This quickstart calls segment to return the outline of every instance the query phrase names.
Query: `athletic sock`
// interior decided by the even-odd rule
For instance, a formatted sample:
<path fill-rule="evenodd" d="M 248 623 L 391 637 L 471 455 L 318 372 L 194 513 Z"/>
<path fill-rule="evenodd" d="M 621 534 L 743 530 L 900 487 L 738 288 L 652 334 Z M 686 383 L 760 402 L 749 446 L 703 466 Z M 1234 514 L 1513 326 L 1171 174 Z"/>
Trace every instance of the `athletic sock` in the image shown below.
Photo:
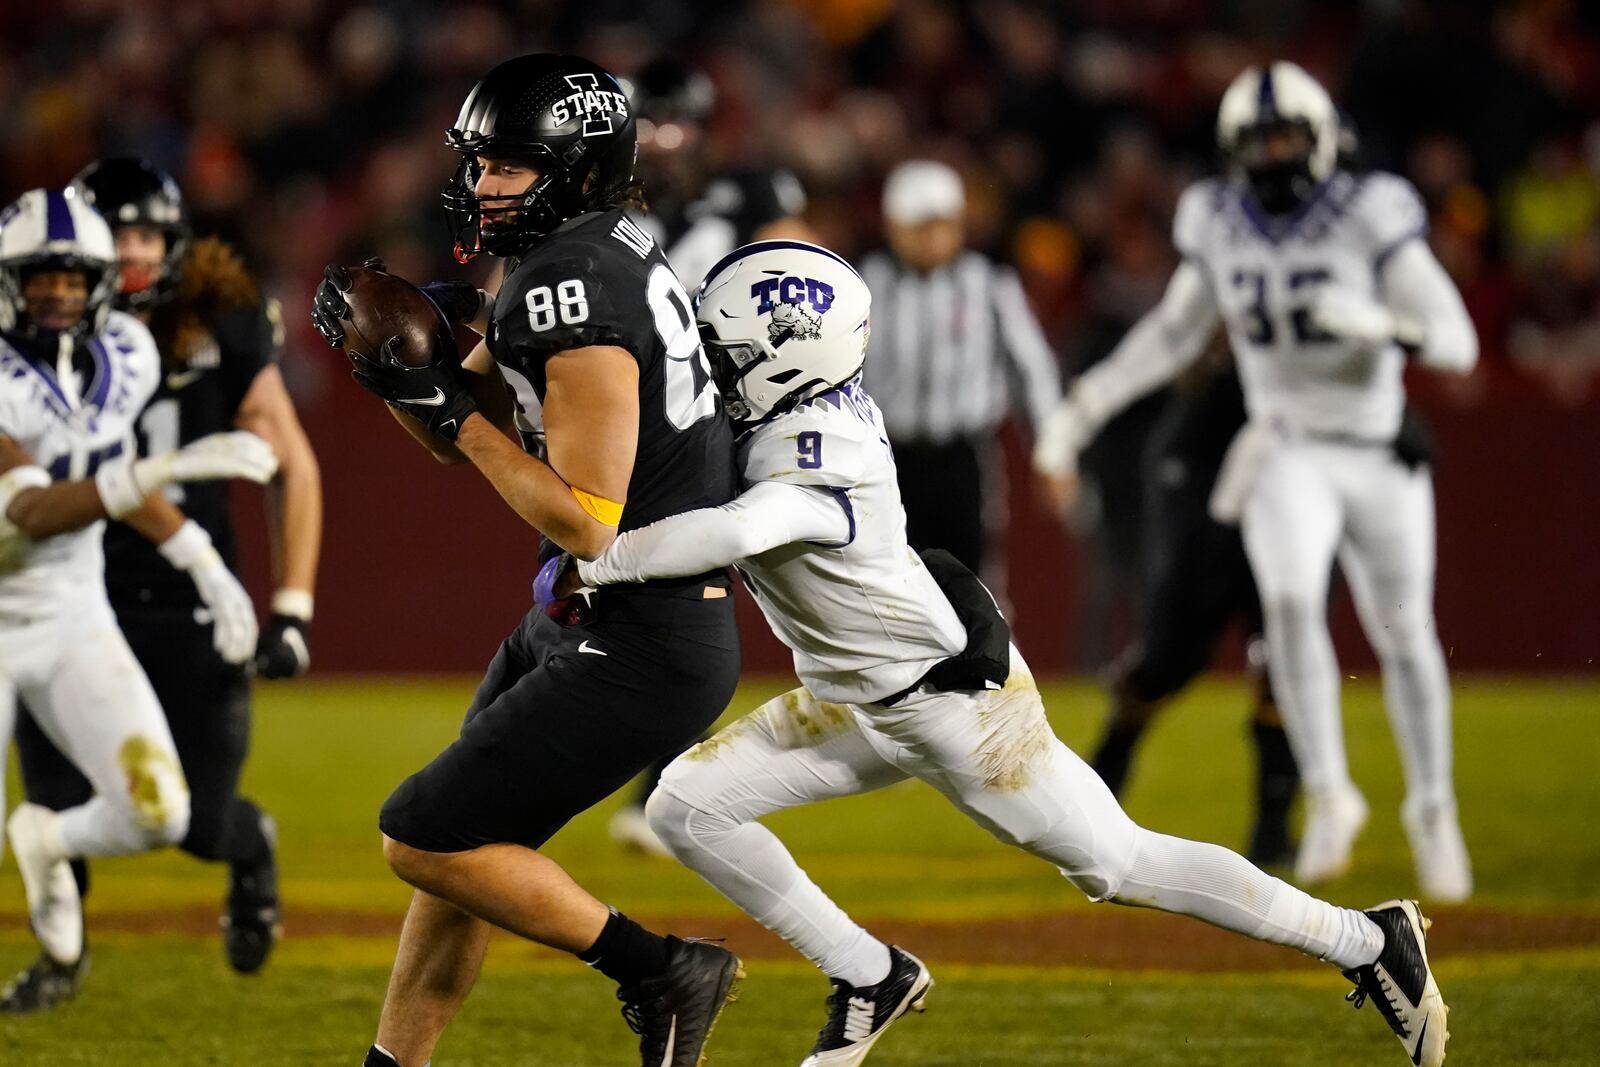
<path fill-rule="evenodd" d="M 223 852 L 219 858 L 236 867 L 249 868 L 264 866 L 272 859 L 273 848 L 263 823 L 264 815 L 258 806 L 247 798 L 236 795 L 230 803 L 226 816 L 227 826 L 225 831 Z"/>
<path fill-rule="evenodd" d="M 1373 962 L 1384 947 L 1383 931 L 1363 912 L 1330 904 L 1265 873 L 1222 846 L 1172 837 L 1139 828 L 1135 857 L 1115 900 L 1191 916 L 1255 939 L 1291 947 L 1346 970 Z"/>
<path fill-rule="evenodd" d="M 1252 852 L 1270 845 L 1286 848 L 1289 840 L 1288 827 L 1289 810 L 1299 787 L 1299 773 L 1283 726 L 1252 722 L 1251 729 L 1257 760 L 1257 823 L 1253 838 Z"/>
<path fill-rule="evenodd" d="M 363 1067 L 402 1067 L 396 1057 L 381 1045 L 374 1043 L 369 1049 L 363 1061 Z M 422 1067 L 430 1067 L 431 1060 L 419 1066 Z"/>
<path fill-rule="evenodd" d="M 595 943 L 588 949 L 577 954 L 579 959 L 613 980 L 624 989 L 634 986 L 645 979 L 661 974 L 668 966 L 666 939 L 650 932 L 612 907 L 605 925 Z"/>

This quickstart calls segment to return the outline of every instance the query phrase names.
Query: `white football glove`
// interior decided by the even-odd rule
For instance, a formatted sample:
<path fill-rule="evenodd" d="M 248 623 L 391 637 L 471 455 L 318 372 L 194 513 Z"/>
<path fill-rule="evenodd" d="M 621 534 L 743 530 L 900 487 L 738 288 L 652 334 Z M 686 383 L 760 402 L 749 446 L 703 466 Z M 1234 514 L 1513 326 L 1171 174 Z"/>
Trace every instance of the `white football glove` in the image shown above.
<path fill-rule="evenodd" d="M 109 515 L 115 519 L 139 507 L 147 496 L 171 483 L 229 478 L 242 478 L 264 484 L 276 473 L 278 461 L 273 449 L 263 438 L 246 431 L 229 431 L 205 436 L 179 449 L 130 463 L 116 463 L 103 465 L 95 477 L 97 488 Z"/>
<path fill-rule="evenodd" d="M 1343 286 L 1327 285 L 1318 288 L 1309 309 L 1311 324 L 1327 333 L 1367 348 L 1379 348 L 1392 343 L 1413 344 L 1420 340 L 1419 333 L 1387 307 L 1370 297 Z"/>
<path fill-rule="evenodd" d="M 158 546 L 158 550 L 174 566 L 186 572 L 194 583 L 202 601 L 212 614 L 214 628 L 213 643 L 219 654 L 229 663 L 243 663 L 255 655 L 258 627 L 254 607 L 249 595 L 218 554 L 205 530 L 192 520 L 188 520 L 169 539 Z"/>

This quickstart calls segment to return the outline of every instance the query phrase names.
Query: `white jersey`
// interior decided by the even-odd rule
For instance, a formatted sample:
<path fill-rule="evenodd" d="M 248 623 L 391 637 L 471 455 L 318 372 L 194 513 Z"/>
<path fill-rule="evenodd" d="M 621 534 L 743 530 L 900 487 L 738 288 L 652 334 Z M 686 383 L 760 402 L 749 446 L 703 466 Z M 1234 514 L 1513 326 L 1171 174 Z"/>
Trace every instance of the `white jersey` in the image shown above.
<path fill-rule="evenodd" d="M 1192 185 L 1182 196 L 1174 219 L 1174 240 L 1181 254 L 1204 271 L 1237 358 L 1251 420 L 1283 425 L 1310 434 L 1388 441 L 1397 434 L 1404 405 L 1403 352 L 1392 343 L 1376 351 L 1323 334 L 1311 326 L 1306 309 L 1317 286 L 1331 283 L 1382 301 L 1378 275 L 1387 257 L 1426 231 L 1427 214 L 1414 188 L 1401 177 L 1379 172 L 1358 176 L 1340 171 L 1324 184 L 1312 201 L 1289 217 L 1268 217 L 1238 185 L 1212 178 Z"/>
<path fill-rule="evenodd" d="M 144 325 L 128 314 L 112 311 L 102 333 L 88 344 L 95 364 L 93 374 L 86 378 L 72 369 L 43 364 L 0 339 L 0 432 L 13 439 L 58 481 L 91 477 L 102 462 L 132 454 L 134 421 L 159 383 L 160 359 L 154 340 Z M 85 596 L 104 596 L 102 541 L 103 521 L 30 544 L 14 533 L 0 569 L 0 621 L 29 621 L 77 609 Z"/>
<path fill-rule="evenodd" d="M 879 410 L 857 380 L 823 394 L 762 425 L 738 444 L 738 463 L 746 484 L 777 482 L 810 487 L 832 494 L 849 519 L 849 538 L 839 543 L 789 543 L 741 561 L 739 566 L 774 632 L 793 650 L 796 674 L 815 696 L 828 702 L 861 703 L 881 699 L 913 685 L 935 663 L 966 648 L 967 633 L 943 593 L 906 541 L 904 513 L 892 454 Z"/>

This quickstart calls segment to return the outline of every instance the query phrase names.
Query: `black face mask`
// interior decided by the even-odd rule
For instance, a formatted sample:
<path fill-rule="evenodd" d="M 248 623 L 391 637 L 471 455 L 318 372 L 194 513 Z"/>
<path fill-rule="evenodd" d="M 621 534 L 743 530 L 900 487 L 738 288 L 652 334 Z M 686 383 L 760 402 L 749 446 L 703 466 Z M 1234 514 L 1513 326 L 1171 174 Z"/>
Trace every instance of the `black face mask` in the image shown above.
<path fill-rule="evenodd" d="M 1309 160 L 1302 159 L 1264 164 L 1246 170 L 1247 180 L 1254 196 L 1262 209 L 1269 214 L 1278 215 L 1290 213 L 1307 201 L 1314 192 L 1318 184 L 1310 171 Z"/>

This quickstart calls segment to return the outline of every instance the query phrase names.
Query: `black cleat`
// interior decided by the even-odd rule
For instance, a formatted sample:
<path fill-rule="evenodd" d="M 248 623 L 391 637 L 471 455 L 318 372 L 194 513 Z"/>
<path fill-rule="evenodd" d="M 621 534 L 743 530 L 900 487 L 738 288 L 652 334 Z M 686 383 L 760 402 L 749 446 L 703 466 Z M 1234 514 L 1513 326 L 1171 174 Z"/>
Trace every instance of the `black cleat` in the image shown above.
<path fill-rule="evenodd" d="M 225 912 L 220 921 L 226 955 L 230 966 L 239 974 L 253 974 L 264 965 L 281 933 L 275 849 L 276 831 L 272 817 L 262 814 L 262 826 L 271 850 L 263 863 L 247 866 L 229 865 L 229 889 Z"/>
<path fill-rule="evenodd" d="M 623 1003 L 622 1014 L 629 1027 L 639 1036 L 643 1067 L 696 1067 L 704 1061 L 704 1049 L 714 1024 L 725 1004 L 732 1001 L 734 981 L 745 976 L 739 959 L 731 951 L 701 938 L 681 939 L 669 936 L 667 940 L 668 966 L 664 972 L 617 993 Z"/>
<path fill-rule="evenodd" d="M 86 947 L 76 962 L 69 964 L 60 963 L 46 953 L 42 953 L 35 962 L 16 976 L 0 993 L 0 1012 L 11 1014 L 23 1014 L 51 1009 L 75 996 L 89 969 L 89 955 Z"/>
<path fill-rule="evenodd" d="M 828 1017 L 813 1048 L 800 1067 L 854 1067 L 864 1061 L 874 1044 L 890 1025 L 909 1011 L 923 1012 L 927 994 L 934 983 L 928 970 L 921 961 L 895 946 L 889 946 L 892 967 L 887 977 L 876 985 L 857 987 L 837 979 L 833 980 L 833 993 L 827 998 Z"/>
<path fill-rule="evenodd" d="M 1385 933 L 1385 945 L 1378 959 L 1372 964 L 1342 972 L 1357 987 L 1345 997 L 1359 1009 L 1369 998 L 1401 1042 L 1413 1067 L 1438 1067 L 1444 1060 L 1448 1032 L 1445 1024 L 1448 1011 L 1427 962 L 1425 932 L 1431 923 L 1423 917 L 1415 901 L 1397 899 L 1377 906 L 1365 912 Z"/>

